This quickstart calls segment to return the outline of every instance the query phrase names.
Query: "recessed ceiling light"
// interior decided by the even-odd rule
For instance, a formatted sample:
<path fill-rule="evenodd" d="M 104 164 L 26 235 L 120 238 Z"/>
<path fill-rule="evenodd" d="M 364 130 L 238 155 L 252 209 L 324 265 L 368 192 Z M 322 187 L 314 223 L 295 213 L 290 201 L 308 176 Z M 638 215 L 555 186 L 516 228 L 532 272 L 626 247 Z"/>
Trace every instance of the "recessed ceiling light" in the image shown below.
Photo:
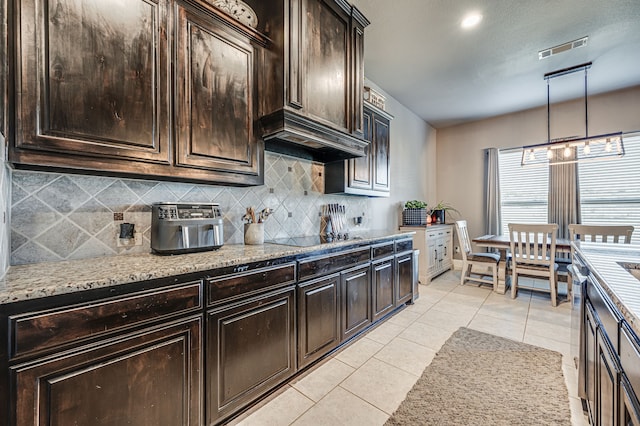
<path fill-rule="evenodd" d="M 461 23 L 461 27 L 465 29 L 469 29 L 474 27 L 478 25 L 481 21 L 483 17 L 480 13 L 475 12 L 471 12 L 473 13 L 470 13 L 464 17 Z"/>

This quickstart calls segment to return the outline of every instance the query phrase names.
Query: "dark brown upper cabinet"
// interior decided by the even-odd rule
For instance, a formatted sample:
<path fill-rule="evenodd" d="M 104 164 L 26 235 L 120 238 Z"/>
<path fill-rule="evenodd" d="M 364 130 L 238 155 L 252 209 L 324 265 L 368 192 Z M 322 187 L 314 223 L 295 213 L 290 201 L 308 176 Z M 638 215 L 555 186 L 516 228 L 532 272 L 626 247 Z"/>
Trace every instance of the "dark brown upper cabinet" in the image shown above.
<path fill-rule="evenodd" d="M 254 82 L 255 64 L 258 47 L 252 44 L 251 38 L 228 26 L 226 22 L 210 18 L 193 8 L 177 6 L 178 23 L 177 27 L 176 94 L 176 165 L 206 170 L 236 173 L 236 179 L 241 179 L 247 183 L 262 184 L 263 156 L 263 144 L 258 142 L 254 131 L 256 88 Z"/>
<path fill-rule="evenodd" d="M 268 44 L 266 37 L 240 23 L 212 6 L 192 0 L 179 3 L 168 0 L 135 0 L 120 2 L 58 0 L 54 1 L 14 1 L 15 32 L 9 35 L 15 54 L 14 74 L 15 90 L 12 118 L 15 122 L 15 134 L 10 135 L 9 161 L 16 167 L 61 169 L 143 177 L 170 178 L 174 180 L 203 181 L 241 185 L 254 185 L 263 183 L 263 148 L 253 131 L 255 95 L 254 86 L 257 50 Z"/>
<path fill-rule="evenodd" d="M 367 144 L 363 139 L 362 113 L 364 28 L 370 23 L 358 10 L 343 0 L 281 0 L 272 2 L 263 12 L 265 31 L 274 43 L 273 48 L 265 51 L 265 66 L 260 81 L 261 97 L 259 107 L 263 136 L 267 150 L 291 154 L 324 162 L 340 159 L 364 156 Z"/>
<path fill-rule="evenodd" d="M 369 196 L 386 197 L 390 196 L 390 122 L 393 117 L 386 112 L 368 103 L 364 105 L 364 139 L 370 142 L 367 147 L 365 156 L 357 158 L 332 162 L 325 165 L 325 193 L 340 193 Z"/>

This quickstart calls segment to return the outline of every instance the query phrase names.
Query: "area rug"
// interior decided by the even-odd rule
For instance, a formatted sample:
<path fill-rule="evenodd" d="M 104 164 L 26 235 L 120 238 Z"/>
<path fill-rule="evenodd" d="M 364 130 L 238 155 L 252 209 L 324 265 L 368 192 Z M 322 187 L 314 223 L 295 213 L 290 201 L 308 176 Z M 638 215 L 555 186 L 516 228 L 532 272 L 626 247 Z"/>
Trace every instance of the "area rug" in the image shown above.
<path fill-rule="evenodd" d="M 447 341 L 438 352 L 386 425 L 571 425 L 571 418 L 568 394 L 563 376 L 560 353 L 496 336 L 461 327 Z"/>

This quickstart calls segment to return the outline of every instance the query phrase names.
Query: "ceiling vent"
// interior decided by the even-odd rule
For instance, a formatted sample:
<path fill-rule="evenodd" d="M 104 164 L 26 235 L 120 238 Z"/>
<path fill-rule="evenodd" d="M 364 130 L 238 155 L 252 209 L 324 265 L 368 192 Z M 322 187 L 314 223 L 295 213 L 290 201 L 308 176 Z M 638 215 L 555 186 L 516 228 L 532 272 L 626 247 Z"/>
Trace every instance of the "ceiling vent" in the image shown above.
<path fill-rule="evenodd" d="M 541 60 L 564 52 L 581 47 L 586 46 L 588 40 L 588 36 L 550 48 L 542 50 L 538 52 L 539 60 Z"/>

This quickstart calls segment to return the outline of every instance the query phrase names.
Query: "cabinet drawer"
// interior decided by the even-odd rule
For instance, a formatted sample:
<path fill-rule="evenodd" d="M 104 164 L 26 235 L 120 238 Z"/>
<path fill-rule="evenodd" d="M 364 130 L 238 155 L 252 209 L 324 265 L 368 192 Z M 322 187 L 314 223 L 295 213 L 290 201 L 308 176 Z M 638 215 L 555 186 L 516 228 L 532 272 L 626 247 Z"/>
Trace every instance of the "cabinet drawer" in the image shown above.
<path fill-rule="evenodd" d="M 636 395 L 640 394 L 640 342 L 635 334 L 624 321 L 621 330 L 619 354 L 622 368 L 626 375 L 631 385 L 633 390 Z"/>
<path fill-rule="evenodd" d="M 451 230 L 445 229 L 442 229 L 438 230 L 434 230 L 427 232 L 427 238 L 438 238 L 443 237 L 447 238 L 451 234 Z"/>
<path fill-rule="evenodd" d="M 397 240 L 395 243 L 395 252 L 397 253 L 401 253 L 401 252 L 413 250 L 413 238 L 406 238 L 408 239 Z"/>
<path fill-rule="evenodd" d="M 618 351 L 619 341 L 619 337 L 618 333 L 620 317 L 611 307 L 607 297 L 602 291 L 592 276 L 589 276 L 587 286 L 587 292 L 588 298 L 592 305 L 612 345 L 614 350 Z"/>
<path fill-rule="evenodd" d="M 300 281 L 322 275 L 326 275 L 356 265 L 356 264 L 370 260 L 370 247 L 365 247 L 336 253 L 331 255 L 326 255 L 302 260 L 298 262 L 299 272 L 299 279 Z"/>
<path fill-rule="evenodd" d="M 202 288 L 200 280 L 191 283 L 153 291 L 133 294 L 126 297 L 55 310 L 35 312 L 9 317 L 12 343 L 11 357 L 15 357 L 105 334 L 121 329 L 202 307 Z"/>
<path fill-rule="evenodd" d="M 277 286 L 295 283 L 295 263 L 263 268 L 244 273 L 229 275 L 220 278 L 208 279 L 207 284 L 208 293 L 207 300 L 208 306 L 216 304 L 236 298 L 243 297 L 272 288 Z"/>
<path fill-rule="evenodd" d="M 390 255 L 394 253 L 394 241 L 384 242 L 385 243 L 376 244 L 371 246 L 371 259 L 378 259 Z"/>

